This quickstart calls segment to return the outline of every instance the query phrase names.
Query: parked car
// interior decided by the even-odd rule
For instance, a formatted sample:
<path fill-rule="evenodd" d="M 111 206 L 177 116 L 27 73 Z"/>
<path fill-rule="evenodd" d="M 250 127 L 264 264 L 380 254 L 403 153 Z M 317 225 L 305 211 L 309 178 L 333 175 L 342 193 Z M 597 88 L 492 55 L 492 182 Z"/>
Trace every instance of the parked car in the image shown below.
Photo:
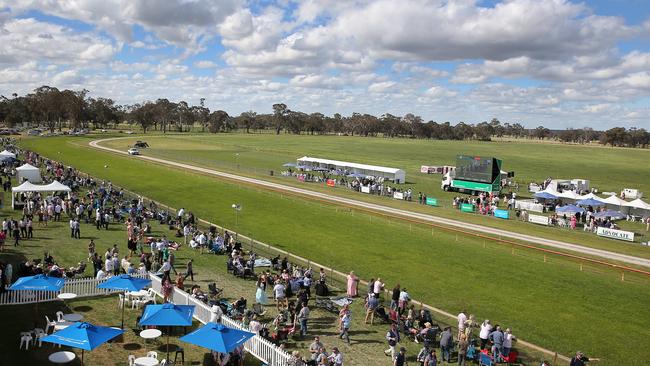
<path fill-rule="evenodd" d="M 136 148 L 131 148 L 128 150 L 128 154 L 131 155 L 140 155 L 140 153 L 138 149 Z"/>

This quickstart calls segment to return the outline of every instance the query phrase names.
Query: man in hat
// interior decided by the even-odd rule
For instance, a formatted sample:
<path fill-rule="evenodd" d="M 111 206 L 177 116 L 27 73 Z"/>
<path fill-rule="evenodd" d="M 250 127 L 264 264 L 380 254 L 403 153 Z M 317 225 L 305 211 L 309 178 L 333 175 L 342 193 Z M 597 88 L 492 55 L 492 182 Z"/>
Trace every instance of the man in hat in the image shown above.
<path fill-rule="evenodd" d="M 586 364 L 589 360 L 581 351 L 576 351 L 576 356 L 572 358 L 570 362 L 570 366 L 585 366 Z"/>

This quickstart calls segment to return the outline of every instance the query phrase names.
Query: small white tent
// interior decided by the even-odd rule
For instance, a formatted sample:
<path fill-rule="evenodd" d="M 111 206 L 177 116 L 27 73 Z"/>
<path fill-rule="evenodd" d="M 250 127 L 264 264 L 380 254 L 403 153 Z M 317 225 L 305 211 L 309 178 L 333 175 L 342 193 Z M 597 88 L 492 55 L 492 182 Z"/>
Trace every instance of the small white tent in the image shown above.
<path fill-rule="evenodd" d="M 28 181 L 23 182 L 20 186 L 12 187 L 12 207 L 15 208 L 15 198 L 17 193 L 32 192 L 71 192 L 71 188 L 57 181 L 51 183 L 46 185 L 36 185 Z"/>
<path fill-rule="evenodd" d="M 10 157 L 11 158 L 16 158 L 16 155 L 13 153 L 7 150 L 2 150 L 4 151 L 0 152 L 0 158 Z"/>
<path fill-rule="evenodd" d="M 646 203 L 639 198 L 627 203 L 623 205 L 630 207 L 645 210 L 650 210 L 650 204 Z"/>
<path fill-rule="evenodd" d="M 33 166 L 29 164 L 25 164 L 15 169 L 18 182 L 26 180 L 32 183 L 38 183 L 42 182 L 39 168 Z"/>

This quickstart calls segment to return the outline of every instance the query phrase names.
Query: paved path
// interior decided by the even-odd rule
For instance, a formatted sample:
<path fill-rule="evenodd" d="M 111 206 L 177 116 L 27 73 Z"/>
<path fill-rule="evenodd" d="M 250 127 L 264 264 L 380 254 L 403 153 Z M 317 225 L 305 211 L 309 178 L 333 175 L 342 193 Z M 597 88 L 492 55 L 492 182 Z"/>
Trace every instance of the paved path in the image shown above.
<path fill-rule="evenodd" d="M 356 200 L 305 189 L 298 188 L 254 178 L 247 177 L 196 166 L 148 156 L 141 155 L 132 157 L 197 172 L 270 188 L 276 190 L 285 191 L 337 203 L 368 209 L 385 214 L 396 215 L 421 221 L 444 225 L 463 230 L 469 230 L 527 242 L 531 243 L 598 257 L 650 268 L 650 259 L 642 258 L 570 243 L 533 236 L 475 224 L 395 208 Z M 95 140 L 88 143 L 91 147 L 127 156 L 127 152 L 99 145 L 103 142 L 121 139 L 127 139 L 132 137 L 121 137 Z"/>

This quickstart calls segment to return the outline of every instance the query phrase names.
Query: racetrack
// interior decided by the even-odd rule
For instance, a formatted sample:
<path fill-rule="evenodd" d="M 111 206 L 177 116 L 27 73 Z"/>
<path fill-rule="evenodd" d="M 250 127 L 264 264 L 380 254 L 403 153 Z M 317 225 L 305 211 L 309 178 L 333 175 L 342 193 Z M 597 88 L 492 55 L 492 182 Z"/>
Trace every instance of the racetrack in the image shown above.
<path fill-rule="evenodd" d="M 650 259 L 646 259 L 599 249 L 523 234 L 508 231 L 420 213 L 395 208 L 361 201 L 300 188 L 285 185 L 196 166 L 158 158 L 140 155 L 133 157 L 165 165 L 176 167 L 204 174 L 241 182 L 279 191 L 310 197 L 316 199 L 358 208 L 363 210 L 367 210 L 386 215 L 427 223 L 445 226 L 465 231 L 469 230 L 479 233 L 497 236 L 503 238 L 508 238 L 568 251 L 650 268 Z M 125 139 L 130 137 L 121 137 L 96 140 L 90 142 L 89 145 L 94 148 L 127 156 L 127 152 L 103 146 L 99 143 L 112 140 Z M 618 267 L 610 263 L 598 262 L 601 264 Z M 638 271 L 646 274 L 650 273 L 643 271 Z"/>

